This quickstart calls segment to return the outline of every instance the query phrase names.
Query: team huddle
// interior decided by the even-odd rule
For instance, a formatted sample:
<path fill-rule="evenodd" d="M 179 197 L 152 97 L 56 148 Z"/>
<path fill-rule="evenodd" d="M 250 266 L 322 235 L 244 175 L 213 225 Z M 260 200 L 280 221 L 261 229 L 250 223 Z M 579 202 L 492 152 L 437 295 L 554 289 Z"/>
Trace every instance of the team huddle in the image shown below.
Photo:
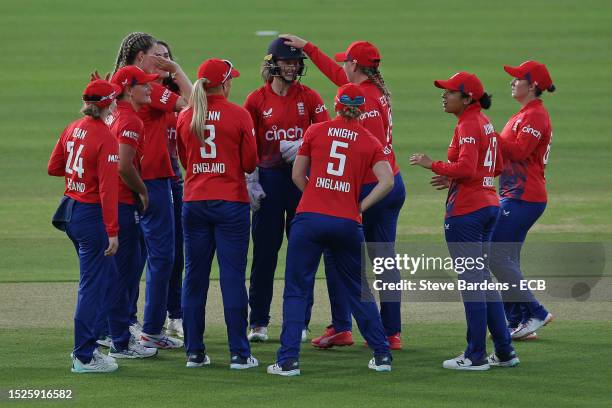
<path fill-rule="evenodd" d="M 117 359 L 153 358 L 160 349 L 185 348 L 188 368 L 211 364 L 204 342 L 206 306 L 213 256 L 217 256 L 231 369 L 250 369 L 260 364 L 251 351 L 253 343 L 267 341 L 275 270 L 284 235 L 287 239 L 282 329 L 276 361 L 266 369 L 269 374 L 292 376 L 300 374 L 300 348 L 308 339 L 316 271 L 323 256 L 332 322 L 311 344 L 318 349 L 353 345 L 352 317 L 372 352 L 368 367 L 378 372 L 392 371 L 392 350 L 401 350 L 401 292 L 385 291 L 378 306 L 372 293 L 362 285 L 361 250 L 363 242 L 387 243 L 369 251 L 369 257 L 393 257 L 398 221 L 406 192 L 393 148 L 391 95 L 380 72 L 381 54 L 373 44 L 359 40 L 331 59 L 312 43 L 287 33 L 272 41 L 260 69 L 264 85 L 248 94 L 243 107 L 228 101 L 234 79 L 241 75 L 229 60 L 212 58 L 201 63 L 194 84 L 174 60 L 169 44 L 144 33 L 131 33 L 122 41 L 113 73 L 102 79 L 96 71 L 83 92 L 82 118 L 70 123 L 63 131 L 49 159 L 48 174 L 65 178 L 65 193 L 53 218 L 53 225 L 67 234 L 79 255 L 80 277 L 74 325 L 73 373 L 112 372 L 118 368 Z M 521 106 L 499 135 L 481 109 L 489 109 L 491 100 L 477 76 L 463 71 L 433 84 L 443 92 L 443 109 L 458 119 L 446 161 L 434 161 L 424 154 L 412 154 L 409 163 L 432 170 L 431 186 L 448 190 L 444 230 L 451 258 L 490 256 L 488 264 L 457 276 L 459 280 L 474 283 L 490 281 L 492 275 L 511 286 L 521 280 L 520 251 L 528 231 L 544 211 L 547 202 L 544 171 L 550 152 L 552 129 L 540 95 L 556 90 L 545 65 L 529 60 L 517 67 L 503 67 L 512 78 L 512 96 Z M 554 319 L 529 290 L 500 293 L 494 290 L 462 291 L 467 323 L 467 347 L 462 355 L 442 362 L 445 369 L 486 370 L 492 366 L 511 367 L 520 363 L 511 341 L 537 338 L 536 331 Z M 334 101 L 335 118 L 331 117 L 319 93 L 300 82 L 307 58 L 338 87 Z M 142 325 L 137 318 L 139 284 L 146 264 L 146 290 Z M 252 238 L 253 252 L 248 292 L 245 284 L 249 243 Z M 399 271 L 389 268 L 382 276 L 387 282 L 399 282 Z M 487 329 L 496 349 L 488 356 L 486 351 Z"/>

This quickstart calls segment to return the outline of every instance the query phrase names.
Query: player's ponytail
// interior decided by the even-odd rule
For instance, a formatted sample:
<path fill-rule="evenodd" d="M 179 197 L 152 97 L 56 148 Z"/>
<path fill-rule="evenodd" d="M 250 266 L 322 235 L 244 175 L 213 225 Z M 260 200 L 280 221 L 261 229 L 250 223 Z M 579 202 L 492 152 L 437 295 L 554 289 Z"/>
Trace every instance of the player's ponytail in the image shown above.
<path fill-rule="evenodd" d="M 125 66 L 134 64 L 136 57 L 140 51 L 146 52 L 155 45 L 156 41 L 151 35 L 140 32 L 135 32 L 128 35 L 123 39 L 118 52 L 114 70 L 113 73 Z"/>
<path fill-rule="evenodd" d="M 391 94 L 386 85 L 381 73 L 377 67 L 367 67 L 359 66 L 359 69 L 367 76 L 370 81 L 374 83 L 379 90 L 385 97 L 387 99 L 387 103 L 391 106 Z"/>
<path fill-rule="evenodd" d="M 339 115 L 344 118 L 350 120 L 354 119 L 359 118 L 362 113 L 358 106 L 342 106 L 342 108 L 337 111 L 338 115 Z"/>
<path fill-rule="evenodd" d="M 490 108 L 492 103 L 492 95 L 489 94 L 485 92 L 481 98 L 480 97 L 479 102 L 482 108 L 485 109 L 485 110 Z"/>
<path fill-rule="evenodd" d="M 80 111 L 81 115 L 88 116 L 94 119 L 101 119 L 103 112 L 103 108 L 101 108 L 95 104 L 93 103 L 85 103 L 82 107 Z"/>
<path fill-rule="evenodd" d="M 197 135 L 197 136 L 203 144 L 205 137 L 204 133 L 205 127 L 205 122 L 207 118 L 207 95 L 204 87 L 209 81 L 205 78 L 201 78 L 195 82 L 191 96 L 190 96 L 188 104 L 191 108 L 193 112 L 192 119 L 190 125 L 190 131 Z"/>

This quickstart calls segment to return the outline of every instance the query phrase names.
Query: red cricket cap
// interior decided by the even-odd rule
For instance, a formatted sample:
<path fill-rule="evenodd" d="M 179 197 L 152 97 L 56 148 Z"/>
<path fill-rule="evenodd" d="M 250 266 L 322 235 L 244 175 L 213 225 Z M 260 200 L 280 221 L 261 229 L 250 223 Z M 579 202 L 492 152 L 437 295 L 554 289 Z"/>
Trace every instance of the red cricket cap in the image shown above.
<path fill-rule="evenodd" d="M 553 82 L 545 65 L 536 61 L 525 61 L 517 67 L 514 67 L 505 65 L 504 70 L 513 77 L 523 80 L 525 79 L 534 84 L 542 91 L 548 90 L 553 84 Z"/>
<path fill-rule="evenodd" d="M 142 69 L 136 66 L 132 65 L 128 65 L 123 67 L 116 72 L 112 77 L 111 82 L 121 87 L 121 92 L 123 92 L 127 86 L 142 85 L 146 84 L 155 80 L 159 78 L 159 74 L 149 74 L 145 73 Z"/>
<path fill-rule="evenodd" d="M 458 72 L 447 80 L 435 80 L 434 85 L 439 88 L 454 91 L 460 91 L 470 96 L 475 100 L 479 100 L 484 94 L 484 88 L 478 77 L 474 74 L 466 72 Z"/>
<path fill-rule="evenodd" d="M 218 86 L 222 84 L 230 78 L 235 78 L 240 76 L 239 71 L 234 68 L 232 63 L 228 60 L 214 58 L 204 61 L 199 67 L 197 73 L 197 78 L 199 79 L 206 78 L 209 82 L 204 86 L 208 88 Z"/>
<path fill-rule="evenodd" d="M 358 65 L 366 67 L 378 67 L 381 57 L 377 48 L 372 44 L 366 41 L 356 41 L 349 45 L 349 46 L 345 52 L 335 54 L 335 61 L 340 62 L 351 61 L 355 60 Z"/>
<path fill-rule="evenodd" d="M 334 106 L 336 111 L 340 110 L 343 107 L 340 105 L 349 106 L 362 107 L 365 103 L 365 95 L 361 88 L 357 85 L 352 83 L 347 83 L 339 88 L 335 97 Z"/>
<path fill-rule="evenodd" d="M 82 100 L 85 102 L 92 103 L 102 108 L 110 105 L 121 92 L 121 87 L 104 80 L 99 79 L 90 82 L 83 91 Z"/>

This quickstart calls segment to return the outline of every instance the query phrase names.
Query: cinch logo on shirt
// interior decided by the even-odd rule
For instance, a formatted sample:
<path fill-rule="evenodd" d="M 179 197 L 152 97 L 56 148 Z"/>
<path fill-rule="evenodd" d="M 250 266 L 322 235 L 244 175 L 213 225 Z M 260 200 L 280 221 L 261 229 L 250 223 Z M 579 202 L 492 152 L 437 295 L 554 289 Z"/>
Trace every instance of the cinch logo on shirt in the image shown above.
<path fill-rule="evenodd" d="M 160 101 L 162 104 L 166 104 L 168 101 L 170 97 L 171 93 L 167 88 L 162 95 L 160 99 Z"/>
<path fill-rule="evenodd" d="M 293 140 L 302 138 L 303 134 L 303 129 L 296 126 L 288 129 L 278 129 L 277 126 L 273 126 L 271 130 L 270 130 L 265 133 L 265 137 L 267 141 L 284 140 Z"/>
<path fill-rule="evenodd" d="M 117 155 L 110 154 L 108 157 L 108 162 L 118 163 L 119 161 L 119 156 Z"/>
<path fill-rule="evenodd" d="M 323 112 L 326 111 L 326 107 L 323 103 L 323 105 L 318 105 L 315 109 L 315 113 L 318 114 Z"/>
<path fill-rule="evenodd" d="M 541 132 L 533 128 L 529 125 L 522 127 L 521 131 L 525 133 L 529 133 L 536 137 L 538 139 L 540 139 L 541 135 Z"/>
<path fill-rule="evenodd" d="M 265 110 L 261 113 L 263 114 L 263 118 L 270 118 L 272 115 L 273 108 L 269 108 L 268 110 Z"/>
<path fill-rule="evenodd" d="M 76 129 L 73 129 L 72 137 L 73 137 L 77 139 L 83 139 L 86 137 L 87 131 L 79 128 L 74 128 Z"/>
<path fill-rule="evenodd" d="M 371 110 L 373 111 L 364 112 L 364 113 L 360 115 L 360 120 L 364 120 L 366 118 L 380 117 L 381 116 L 379 111 L 377 110 Z"/>
<path fill-rule="evenodd" d="M 475 138 L 473 137 L 461 137 L 459 140 L 459 144 L 461 145 L 465 143 L 470 144 L 475 144 L 476 142 Z"/>
<path fill-rule="evenodd" d="M 139 139 L 139 135 L 137 132 L 125 130 L 122 134 L 122 137 L 131 138 L 129 139 L 137 140 Z"/>

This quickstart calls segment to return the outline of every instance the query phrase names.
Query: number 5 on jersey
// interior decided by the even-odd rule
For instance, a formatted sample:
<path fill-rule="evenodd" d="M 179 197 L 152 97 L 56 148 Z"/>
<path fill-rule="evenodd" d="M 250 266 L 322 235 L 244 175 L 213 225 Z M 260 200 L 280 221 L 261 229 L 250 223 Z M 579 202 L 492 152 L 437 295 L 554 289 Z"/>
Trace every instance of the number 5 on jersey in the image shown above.
<path fill-rule="evenodd" d="M 215 159 L 217 154 L 216 146 L 214 142 L 215 136 L 215 126 L 207 124 L 205 127 L 205 137 L 203 141 L 203 145 L 200 149 L 201 158 Z"/>
<path fill-rule="evenodd" d="M 332 143 L 330 151 L 330 158 L 338 159 L 337 168 L 334 167 L 334 162 L 332 161 L 328 162 L 327 169 L 327 173 L 331 175 L 339 176 L 339 177 L 343 175 L 346 161 L 346 155 L 338 151 L 339 148 L 348 148 L 348 143 L 335 140 Z"/>

